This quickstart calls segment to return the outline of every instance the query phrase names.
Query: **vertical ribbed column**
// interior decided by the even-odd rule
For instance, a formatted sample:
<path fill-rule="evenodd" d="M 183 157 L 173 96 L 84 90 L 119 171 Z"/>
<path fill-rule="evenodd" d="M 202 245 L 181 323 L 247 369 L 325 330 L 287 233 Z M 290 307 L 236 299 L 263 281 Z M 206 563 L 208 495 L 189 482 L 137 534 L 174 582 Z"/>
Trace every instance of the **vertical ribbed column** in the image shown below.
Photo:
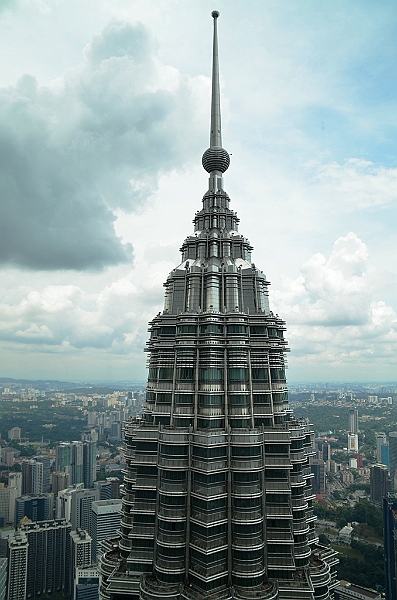
<path fill-rule="evenodd" d="M 226 308 L 228 312 L 233 312 L 239 309 L 240 305 L 239 292 L 239 279 L 237 274 L 226 273 L 225 278 L 226 304 Z"/>
<path fill-rule="evenodd" d="M 220 312 L 220 276 L 213 274 L 206 276 L 205 280 L 206 288 L 206 302 L 205 304 L 207 312 L 208 311 Z"/>

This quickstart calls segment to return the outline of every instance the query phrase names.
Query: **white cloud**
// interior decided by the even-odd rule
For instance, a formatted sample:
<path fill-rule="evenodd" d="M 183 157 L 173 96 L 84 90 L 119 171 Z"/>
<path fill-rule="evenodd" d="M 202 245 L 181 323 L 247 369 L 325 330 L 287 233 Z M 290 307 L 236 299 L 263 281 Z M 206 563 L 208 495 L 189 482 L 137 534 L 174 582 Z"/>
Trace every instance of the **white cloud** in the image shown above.
<path fill-rule="evenodd" d="M 336 370 L 341 377 L 354 379 L 359 374 L 365 377 L 365 368 L 370 369 L 367 378 L 378 378 L 383 371 L 392 369 L 397 362 L 397 312 L 385 302 L 377 298 L 377 289 L 374 284 L 378 278 L 378 274 L 369 264 L 369 255 L 365 244 L 353 232 L 335 241 L 333 250 L 328 259 L 318 253 L 301 266 L 302 275 L 294 280 L 284 279 L 282 288 L 272 293 L 272 305 L 287 320 L 288 337 L 292 353 L 289 360 L 295 379 L 299 378 L 299 372 L 303 368 L 304 378 L 310 369 L 317 379 L 334 378 Z"/>
<path fill-rule="evenodd" d="M 387 168 L 383 166 L 376 166 L 373 162 L 358 158 L 349 158 L 342 165 L 335 162 L 322 164 L 317 161 L 311 161 L 305 165 L 313 173 L 312 182 L 325 188 L 338 204 L 345 204 L 347 208 L 360 208 L 365 209 L 388 205 L 397 201 L 397 168 Z"/>

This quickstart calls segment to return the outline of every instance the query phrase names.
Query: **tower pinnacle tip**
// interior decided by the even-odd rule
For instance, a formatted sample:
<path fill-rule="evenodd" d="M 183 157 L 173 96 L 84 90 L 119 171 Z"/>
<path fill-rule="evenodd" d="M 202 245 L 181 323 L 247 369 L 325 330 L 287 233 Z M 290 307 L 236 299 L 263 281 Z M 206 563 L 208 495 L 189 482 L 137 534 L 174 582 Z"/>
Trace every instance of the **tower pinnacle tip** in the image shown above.
<path fill-rule="evenodd" d="M 230 163 L 230 157 L 226 150 L 222 147 L 221 126 L 220 92 L 219 77 L 218 39 L 217 38 L 217 20 L 219 16 L 219 11 L 214 10 L 211 14 L 214 20 L 213 49 L 212 82 L 211 116 L 210 139 L 210 147 L 204 153 L 202 159 L 202 163 L 205 170 L 211 174 L 218 172 L 218 174 L 215 178 L 219 177 L 219 173 L 225 173 Z"/>

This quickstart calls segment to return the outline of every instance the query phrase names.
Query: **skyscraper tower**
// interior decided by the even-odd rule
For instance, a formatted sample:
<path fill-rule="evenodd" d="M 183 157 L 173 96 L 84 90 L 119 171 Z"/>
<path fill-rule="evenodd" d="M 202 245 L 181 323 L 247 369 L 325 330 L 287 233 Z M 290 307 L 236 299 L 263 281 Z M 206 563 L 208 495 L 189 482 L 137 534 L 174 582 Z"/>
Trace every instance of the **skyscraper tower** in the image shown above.
<path fill-rule="evenodd" d="M 349 432 L 355 434 L 357 434 L 359 430 L 358 427 L 359 426 L 358 409 L 352 408 L 354 409 L 349 409 Z"/>
<path fill-rule="evenodd" d="M 167 278 L 164 310 L 150 323 L 149 372 L 146 401 L 142 419 L 128 422 L 125 429 L 125 453 L 126 463 L 120 539 L 109 540 L 100 564 L 102 577 L 101 596 L 104 600 L 204 600 L 258 599 L 263 600 L 327 600 L 334 582 L 335 551 L 318 545 L 315 535 L 309 457 L 313 455 L 313 432 L 307 420 L 294 418 L 289 407 L 285 375 L 285 322 L 269 310 L 267 277 L 252 263 L 250 242 L 238 232 L 239 218 L 229 207 L 230 200 L 223 188 L 223 175 L 230 163 L 229 155 L 222 146 L 217 33 L 218 11 L 213 12 L 214 25 L 210 145 L 201 159 L 209 176 L 209 188 L 203 198 L 203 207 L 194 217 L 195 232 L 182 243 L 182 261 Z"/>
<path fill-rule="evenodd" d="M 70 443 L 63 442 L 56 447 L 56 471 L 63 472 L 68 472 L 70 475 L 70 483 L 75 484 L 84 483 L 85 488 L 91 488 L 96 478 L 96 454 L 97 446 L 95 441 L 75 441 Z"/>
<path fill-rule="evenodd" d="M 389 600 L 397 600 L 397 497 L 396 493 L 389 493 L 383 500 L 383 527 L 384 543 L 385 565 L 385 580 L 386 598 Z"/>
<path fill-rule="evenodd" d="M 377 448 L 376 453 L 377 461 L 378 463 L 382 463 L 382 447 L 386 445 L 387 443 L 387 437 L 385 433 L 383 432 L 379 432 L 376 436 L 376 444 Z"/>
<path fill-rule="evenodd" d="M 397 432 L 389 432 L 389 448 L 390 470 L 391 486 L 393 491 L 397 491 Z"/>
<path fill-rule="evenodd" d="M 43 491 L 43 463 L 39 462 L 33 459 L 22 461 L 22 494 L 41 494 Z"/>

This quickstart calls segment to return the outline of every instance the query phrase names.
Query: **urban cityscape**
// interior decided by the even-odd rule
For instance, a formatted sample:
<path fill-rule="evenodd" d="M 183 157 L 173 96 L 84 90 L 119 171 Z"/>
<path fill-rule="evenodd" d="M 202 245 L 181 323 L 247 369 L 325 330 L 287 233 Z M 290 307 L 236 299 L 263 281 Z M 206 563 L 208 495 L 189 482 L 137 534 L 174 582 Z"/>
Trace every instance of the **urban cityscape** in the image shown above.
<path fill-rule="evenodd" d="M 5 429 L 1 431 L 0 513 L 2 598 L 35 598 L 45 593 L 61 598 L 99 598 L 99 560 L 108 543 L 119 534 L 122 516 L 122 500 L 127 462 L 124 450 L 124 423 L 141 418 L 145 403 L 145 385 L 131 382 L 128 389 L 116 391 L 110 385 L 37 382 L 2 380 L 1 385 L 0 418 Z M 397 475 L 397 384 L 360 384 L 289 385 L 290 402 L 295 414 L 305 416 L 313 425 L 314 443 L 310 466 L 314 513 L 317 517 L 315 532 L 322 543 L 338 552 L 340 580 L 349 574 L 350 593 L 367 593 L 368 598 L 381 598 L 384 590 L 393 598 L 397 509 L 396 481 Z M 335 597 L 350 597 L 340 584 L 335 587 Z M 75 423 L 63 439 L 66 422 Z M 386 580 L 388 569 L 392 575 Z"/>
<path fill-rule="evenodd" d="M 212 56 L 209 146 L 201 157 L 209 182 L 193 217 L 193 231 L 181 242 L 180 259 L 165 278 L 163 308 L 151 314 L 150 288 L 142 288 L 144 315 L 148 314 L 147 379 L 106 377 L 113 370 L 103 362 L 103 379 L 8 377 L 6 370 L 0 372 L 0 600 L 329 600 L 397 600 L 397 379 L 374 377 L 319 381 L 289 378 L 287 356 L 291 349 L 287 322 L 273 310 L 285 302 L 291 315 L 299 313 L 292 297 L 283 299 L 269 291 L 270 281 L 253 259 L 253 247 L 240 230 L 240 219 L 231 204 L 225 181 L 232 155 L 223 147 L 221 116 L 221 86 L 218 35 L 219 10 L 212 10 Z M 67 361 L 80 348 L 103 348 L 104 337 L 114 335 L 109 347 L 123 365 L 122 322 L 115 329 L 83 317 L 79 311 L 72 312 L 83 332 L 60 342 Z M 327 340 L 316 327 L 324 316 L 326 300 L 321 297 L 312 312 L 313 347 L 327 357 Z M 54 334 L 44 325 L 23 330 L 20 316 L 15 336 L 42 338 L 51 346 Z M 30 294 L 43 313 L 58 305 L 69 311 L 72 301 L 60 301 L 55 285 L 44 302 Z M 334 327 L 344 327 L 358 340 L 356 306 L 349 316 L 335 316 Z M 104 47 L 97 33 L 84 56 L 102 64 Z M 385 322 L 386 304 L 371 305 L 373 323 Z M 350 266 L 346 270 L 353 281 L 353 297 L 360 285 L 361 270 Z M 146 31 L 140 26 L 134 60 L 145 51 Z M 360 355 L 353 342 L 350 350 L 342 351 L 347 363 Z M 111 285 L 97 303 L 117 321 L 103 297 L 112 293 Z M 118 37 L 122 24 L 113 22 L 105 35 Z M 387 347 L 381 359 L 388 369 L 393 360 Z M 298 329 L 292 315 L 291 339 L 299 342 Z M 121 263 L 134 255 L 126 246 Z M 128 296 L 123 287 L 115 285 L 120 298 Z M 345 243 L 360 246 L 352 233 Z M 80 294 L 70 285 L 69 299 Z M 385 324 L 383 344 L 390 343 Z M 362 369 L 373 349 L 364 354 Z M 82 303 L 87 307 L 93 302 L 86 296 Z M 343 360 L 332 358 L 333 368 Z"/>

